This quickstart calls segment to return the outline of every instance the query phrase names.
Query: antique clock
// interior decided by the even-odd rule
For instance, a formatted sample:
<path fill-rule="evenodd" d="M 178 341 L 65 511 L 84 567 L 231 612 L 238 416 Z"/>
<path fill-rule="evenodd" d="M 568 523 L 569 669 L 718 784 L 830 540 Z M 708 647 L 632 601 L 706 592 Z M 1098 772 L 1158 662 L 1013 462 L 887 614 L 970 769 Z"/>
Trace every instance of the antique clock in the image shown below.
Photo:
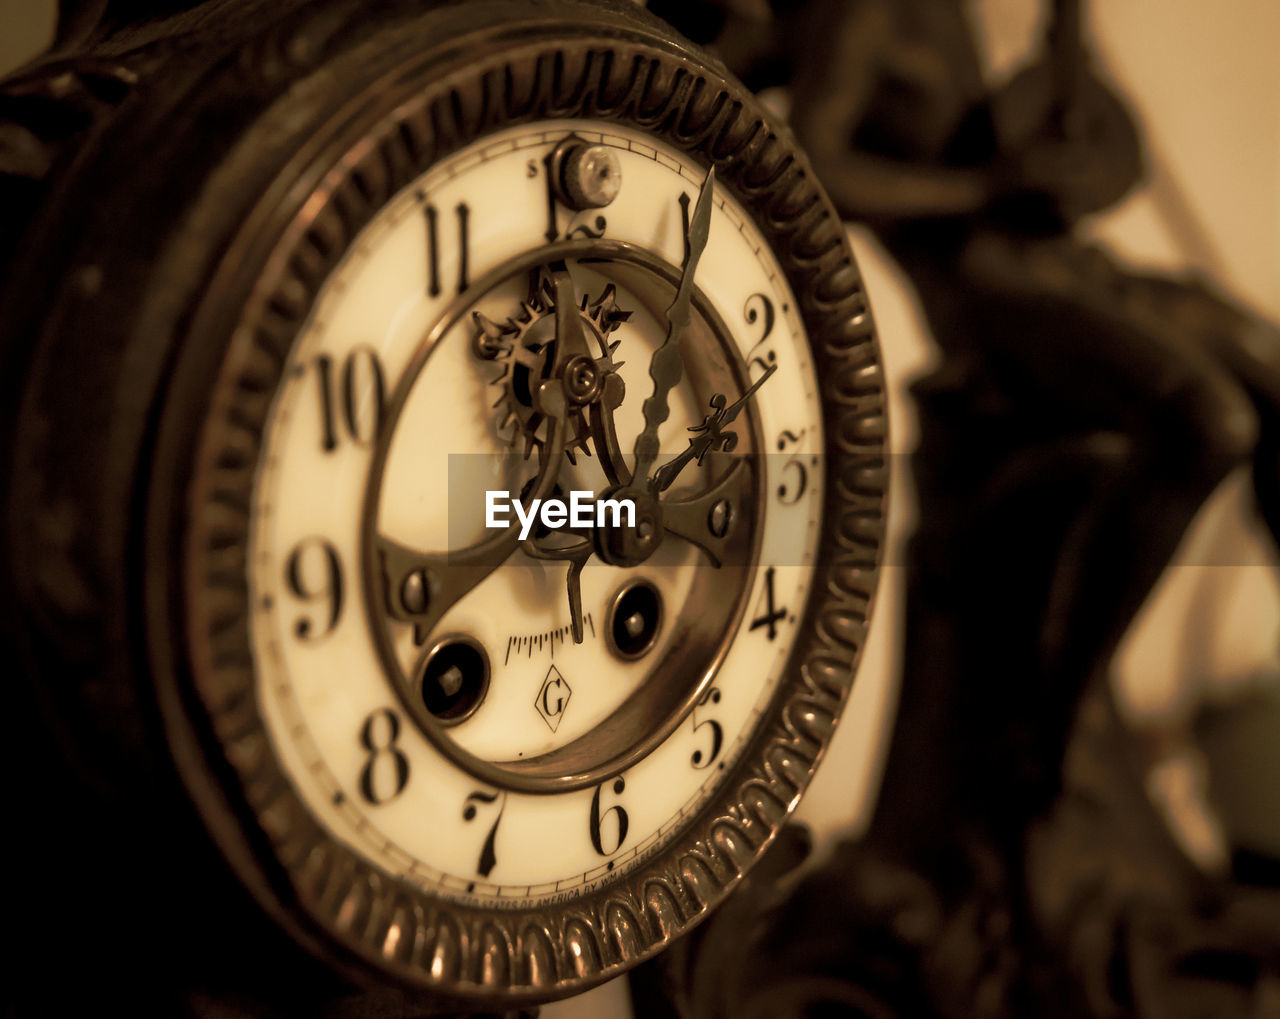
<path fill-rule="evenodd" d="M 346 979 L 455 1009 L 505 1008 L 571 994 L 624 971 L 703 919 L 768 845 L 815 769 L 855 676 L 875 592 L 884 509 L 884 393 L 870 314 L 841 224 L 786 130 L 717 64 L 634 4 L 583 0 L 205 5 L 161 14 L 137 9 L 4 83 L 6 240 L 3 301 L 5 652 L 17 664 L 23 818 L 55 847 L 27 853 L 29 923 L 49 937 L 70 900 L 86 910 L 119 988 L 161 961 L 206 956 L 201 995 L 237 964 L 234 941 L 252 942 L 258 988 L 285 980 L 271 953 L 295 952 Z"/>

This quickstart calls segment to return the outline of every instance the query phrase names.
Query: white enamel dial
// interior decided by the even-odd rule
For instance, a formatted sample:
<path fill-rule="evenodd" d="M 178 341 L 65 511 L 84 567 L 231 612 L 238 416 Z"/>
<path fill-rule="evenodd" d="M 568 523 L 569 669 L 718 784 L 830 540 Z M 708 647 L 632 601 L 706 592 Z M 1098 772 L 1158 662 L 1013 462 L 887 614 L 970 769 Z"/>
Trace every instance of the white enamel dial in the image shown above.
<path fill-rule="evenodd" d="M 603 335 L 627 394 L 611 417 L 627 463 L 654 384 L 647 369 L 667 330 L 666 315 L 683 262 L 687 218 L 706 180 L 706 169 L 642 134 L 614 124 L 548 122 L 498 132 L 442 161 L 393 198 L 361 233 L 326 283 L 294 345 L 269 415 L 253 495 L 250 547 L 251 643 L 262 715 L 288 778 L 321 825 L 371 863 L 443 897 L 528 904 L 564 900 L 638 864 L 666 843 L 716 787 L 769 707 L 807 601 L 823 505 L 822 423 L 816 378 L 794 296 L 762 234 L 732 197 L 714 189 L 707 247 L 696 267 L 694 318 L 681 346 L 684 372 L 659 435 L 662 464 L 683 451 L 719 392 L 730 402 L 774 366 L 733 423 L 737 449 L 684 467 L 668 496 L 695 501 L 740 461 L 751 480 L 736 510 L 749 557 L 717 566 L 699 543 L 668 533 L 655 556 L 628 568 L 590 559 L 581 574 L 582 643 L 575 643 L 564 560 L 536 560 L 520 549 L 476 582 L 424 634 L 389 612 L 380 542 L 430 555 L 465 549 L 498 533 L 485 527 L 485 491 L 519 491 L 539 471 L 541 430 L 530 419 L 529 362 L 555 330 L 555 308 L 530 300 L 550 242 L 583 241 L 563 263 L 590 341 Z M 644 696 L 697 689 L 701 701 L 622 771 L 567 792 L 527 792 L 480 780 L 440 746 L 440 737 L 475 758 L 515 770 L 577 740 L 636 742 L 636 728 L 610 736 L 609 724 Z M 570 133 L 615 155 L 622 187 L 608 206 L 576 212 L 548 199 L 545 157 Z M 485 689 L 462 721 L 441 717 L 442 736 L 431 740 L 405 704 L 421 694 L 423 661 L 441 645 L 484 665 Z M 631 656 L 611 637 L 615 606 L 634 589 L 651 605 L 652 640 Z M 554 467 L 561 488 L 599 492 L 608 484 L 594 434 Z M 487 361 L 474 352 L 480 323 L 507 324 L 508 353 Z M 605 258 L 588 244 L 597 236 L 618 246 Z"/>

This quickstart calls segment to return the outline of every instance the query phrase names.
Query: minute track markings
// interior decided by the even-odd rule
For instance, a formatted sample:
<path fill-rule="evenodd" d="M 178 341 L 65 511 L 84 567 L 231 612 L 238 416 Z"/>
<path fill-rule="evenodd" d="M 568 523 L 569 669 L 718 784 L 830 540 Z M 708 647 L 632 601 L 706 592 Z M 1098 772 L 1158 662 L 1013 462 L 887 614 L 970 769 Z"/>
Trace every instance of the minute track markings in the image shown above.
<path fill-rule="evenodd" d="M 532 635 L 508 635 L 504 665 L 510 662 L 512 651 L 519 657 L 522 650 L 527 650 L 526 657 L 532 659 L 534 650 L 533 641 L 537 640 L 537 651 L 542 651 L 544 641 L 554 657 L 556 640 L 566 644 L 571 638 L 571 625 L 567 625 Z M 589 612 L 584 614 L 584 623 L 590 628 L 592 636 L 595 636 L 592 614 Z"/>
<path fill-rule="evenodd" d="M 674 831 L 680 827 L 681 819 L 687 817 L 689 812 L 687 807 L 682 806 L 662 823 L 650 828 L 650 835 L 632 852 L 625 850 L 604 863 L 606 872 L 608 862 L 613 862 L 615 871 L 630 866 L 630 859 L 634 854 L 648 852 L 651 847 L 663 843 L 669 832 Z M 520 882 L 513 882 L 496 885 L 485 883 L 477 883 L 473 893 L 482 899 L 495 893 L 502 894 L 522 895 L 535 886 Z M 563 889 L 571 889 L 582 884 L 588 874 L 592 875 L 592 880 L 602 880 L 599 867 L 585 869 L 577 878 L 571 877 L 556 883 Z M 702 802 L 708 794 L 706 787 L 698 787 L 690 797 L 690 802 L 697 803 Z M 441 878 L 450 888 L 465 887 L 465 883 L 461 879 Z M 726 214 L 730 211 L 728 203 L 718 200 L 715 204 L 717 215 Z M 666 166 L 666 161 L 659 158 L 651 150 L 644 154 L 654 163 L 660 166 Z M 451 192 L 439 203 L 442 209 L 447 209 L 456 195 Z M 371 823 L 371 831 L 380 829 L 380 822 L 376 819 L 365 818 L 366 823 Z M 548 638 L 549 631 L 543 635 L 543 651 L 548 650 L 548 645 L 556 643 Z M 681 167 L 681 179 L 697 181 L 685 168 Z M 739 228 L 733 233 L 740 236 L 743 232 L 741 224 L 734 215 L 735 225 Z M 517 649 L 512 645 L 508 650 L 510 661 L 517 662 L 517 656 L 509 653 Z M 441 228 L 448 220 L 447 214 L 442 214 L 440 222 Z M 590 632 L 594 630 L 593 618 L 587 624 Z M 741 744 L 741 734 L 735 742 L 735 746 Z M 509 643 L 512 638 L 520 639 L 514 634 L 509 634 Z M 554 647 L 554 653 L 559 654 L 560 648 Z M 529 654 L 528 647 L 519 649 Z M 727 748 L 722 751 L 722 755 L 729 753 Z M 395 839 L 389 839 L 390 844 L 395 844 Z M 441 232 L 442 240 L 445 232 L 442 228 Z M 726 732 L 726 742 L 730 733 Z M 552 133 L 548 138 L 555 138 Z M 536 643 L 532 650 L 537 650 Z M 770 290 L 771 295 L 776 291 Z"/>

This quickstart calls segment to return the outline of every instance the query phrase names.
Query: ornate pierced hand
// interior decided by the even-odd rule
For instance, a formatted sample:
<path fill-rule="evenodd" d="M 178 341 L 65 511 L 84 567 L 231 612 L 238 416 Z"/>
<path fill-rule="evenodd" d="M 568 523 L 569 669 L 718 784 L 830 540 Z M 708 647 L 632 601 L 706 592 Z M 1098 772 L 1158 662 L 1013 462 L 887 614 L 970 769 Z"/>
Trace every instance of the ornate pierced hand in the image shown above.
<path fill-rule="evenodd" d="M 724 427 L 733 422 L 749 399 L 778 368 L 775 363 L 734 403 L 726 407 L 726 397 L 718 392 L 711 399 L 712 412 L 705 416 L 701 424 L 691 427 L 689 431 L 696 433 L 685 450 L 658 469 L 651 480 L 651 486 L 659 493 L 665 491 L 689 462 L 695 461 L 701 466 L 707 453 L 715 451 L 731 452 L 737 445 L 737 433 L 724 432 Z"/>

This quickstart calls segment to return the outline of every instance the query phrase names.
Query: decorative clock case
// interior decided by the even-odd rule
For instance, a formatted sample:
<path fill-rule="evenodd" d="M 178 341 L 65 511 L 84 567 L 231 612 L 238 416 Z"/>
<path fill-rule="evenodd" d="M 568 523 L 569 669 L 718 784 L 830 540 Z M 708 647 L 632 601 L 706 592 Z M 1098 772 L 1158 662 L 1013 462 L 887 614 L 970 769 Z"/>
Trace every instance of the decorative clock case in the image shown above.
<path fill-rule="evenodd" d="M 49 933 L 72 898 L 87 908 L 104 943 L 103 985 L 128 993 L 152 960 L 183 959 L 178 984 L 212 986 L 217 967 L 252 969 L 229 941 L 265 946 L 244 986 L 283 1007 L 273 952 L 320 960 L 323 970 L 444 1007 L 506 1007 L 576 993 L 648 957 L 703 918 L 765 849 L 812 776 L 855 676 L 876 588 L 885 499 L 885 414 L 880 362 L 865 295 L 838 217 L 787 132 L 723 68 L 631 3 L 489 1 L 463 4 L 207 4 L 163 18 L 136 18 L 4 83 L 9 130 L 48 158 L 8 166 L 3 359 L 6 655 L 17 664 L 24 762 L 21 813 L 58 848 L 24 851 L 32 929 Z M 570 499 L 576 492 L 591 519 L 488 524 L 494 504 Z M 205 970 L 171 939 L 197 925 Z M 89 878 L 69 891 L 69 867 Z"/>

